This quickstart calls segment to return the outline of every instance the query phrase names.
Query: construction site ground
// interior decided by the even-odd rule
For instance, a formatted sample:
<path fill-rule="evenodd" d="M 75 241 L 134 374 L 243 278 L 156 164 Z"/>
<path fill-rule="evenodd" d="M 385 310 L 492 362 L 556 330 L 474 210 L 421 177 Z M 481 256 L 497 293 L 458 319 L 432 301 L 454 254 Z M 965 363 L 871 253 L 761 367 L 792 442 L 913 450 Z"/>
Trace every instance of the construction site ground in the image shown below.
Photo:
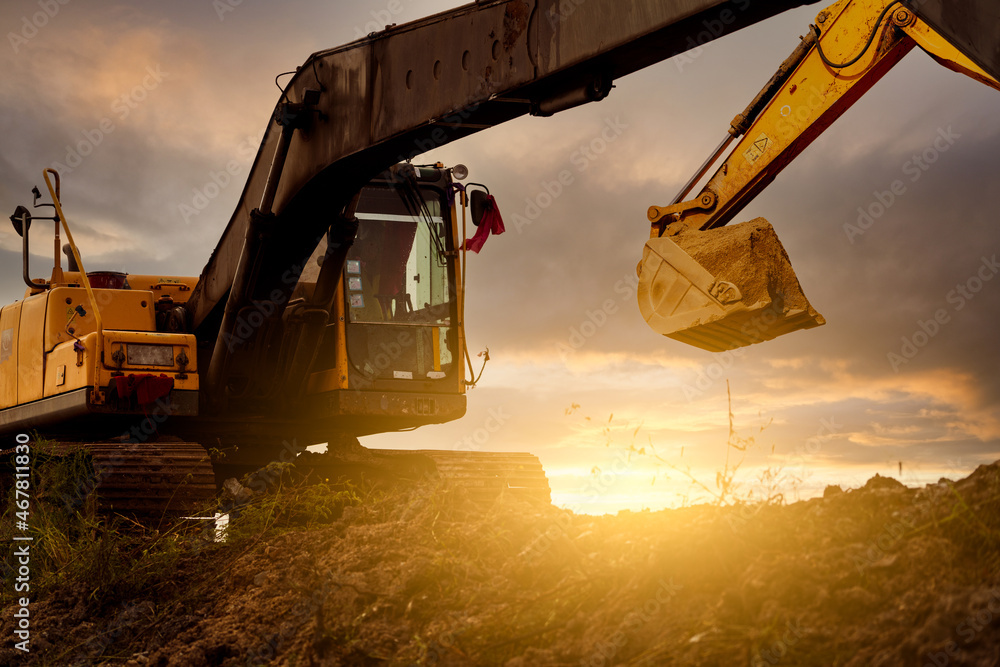
<path fill-rule="evenodd" d="M 30 654 L 16 650 L 12 572 L 5 581 L 0 664 L 51 665 L 508 665 L 965 665 L 1000 665 L 1000 463 L 981 467 L 965 479 L 914 489 L 878 475 L 859 489 L 828 488 L 824 497 L 791 504 L 709 506 L 594 517 L 509 498 L 479 509 L 432 485 L 381 493 L 334 493 L 323 486 L 252 499 L 223 544 L 164 528 L 135 535 L 90 522 L 63 545 L 35 543 L 30 616 Z"/>

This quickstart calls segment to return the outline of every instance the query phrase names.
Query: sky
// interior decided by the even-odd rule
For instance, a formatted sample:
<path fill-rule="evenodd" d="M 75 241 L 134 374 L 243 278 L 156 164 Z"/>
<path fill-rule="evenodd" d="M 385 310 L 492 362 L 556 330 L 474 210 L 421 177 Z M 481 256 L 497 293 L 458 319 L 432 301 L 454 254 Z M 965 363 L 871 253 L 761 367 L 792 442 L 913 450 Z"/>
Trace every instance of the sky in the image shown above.
<path fill-rule="evenodd" d="M 916 49 L 814 143 L 735 219 L 766 218 L 774 225 L 813 305 L 828 324 L 731 353 L 711 354 L 659 336 L 647 327 L 628 288 L 648 234 L 647 207 L 667 204 L 814 21 L 822 3 L 791 11 L 619 80 L 608 99 L 547 118 L 525 117 L 429 153 L 425 159 L 468 165 L 472 180 L 490 185 L 508 228 L 468 262 L 467 331 L 473 354 L 488 347 L 491 359 L 478 386 L 468 393 L 468 415 L 454 423 L 362 439 L 370 447 L 532 451 L 550 474 L 555 503 L 581 512 L 654 509 L 707 498 L 684 471 L 714 491 L 716 475 L 726 464 L 730 401 L 736 438 L 753 442 L 737 475 L 743 496 L 769 494 L 767 470 L 788 501 L 821 493 L 826 484 L 857 485 L 878 472 L 915 484 L 960 477 L 1000 457 L 1000 356 L 995 333 L 1000 322 L 1000 236 L 995 225 L 1000 203 L 1000 93 L 950 71 Z M 9 0 L 0 7 L 0 206 L 27 205 L 45 167 L 62 164 L 64 207 L 89 269 L 198 276 L 232 213 L 278 95 L 274 77 L 303 63 L 311 53 L 351 41 L 390 22 L 402 23 L 459 5 L 431 0 L 144 2 Z M 5 304 L 22 297 L 19 237 L 0 225 L 0 299 Z M 38 240 L 32 259 L 35 275 L 49 272 L 48 243 Z M 553 182 L 568 169 L 571 179 L 555 196 Z M 860 211 L 876 214 L 859 230 Z"/>

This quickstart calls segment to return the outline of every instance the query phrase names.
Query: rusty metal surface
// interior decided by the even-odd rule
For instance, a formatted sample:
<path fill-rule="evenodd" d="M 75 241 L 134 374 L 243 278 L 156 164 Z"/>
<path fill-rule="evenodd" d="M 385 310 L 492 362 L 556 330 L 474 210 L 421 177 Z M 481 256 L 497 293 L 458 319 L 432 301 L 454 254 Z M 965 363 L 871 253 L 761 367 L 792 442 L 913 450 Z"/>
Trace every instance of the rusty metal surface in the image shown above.
<path fill-rule="evenodd" d="M 903 0 L 903 4 L 912 9 L 917 15 L 945 37 L 961 51 L 996 79 L 1000 79 L 1000 4 L 993 0 Z"/>
<path fill-rule="evenodd" d="M 582 3 L 551 0 L 497 0 L 466 6 L 381 32 L 347 45 L 311 56 L 287 86 L 287 100 L 300 103 L 308 89 L 321 90 L 318 107 L 308 127 L 295 132 L 274 201 L 281 232 L 264 244 L 260 256 L 250 258 L 257 267 L 250 298 L 277 301 L 294 286 L 294 268 L 301 265 L 333 216 L 362 185 L 392 164 L 528 113 L 531 106 L 598 79 L 610 81 L 786 10 L 815 0 L 780 0 L 766 3 L 730 2 L 719 0 L 592 0 Z M 271 122 L 238 205 L 188 304 L 202 340 L 212 338 L 219 317 L 213 313 L 227 296 L 241 256 L 250 211 L 259 204 L 281 129 Z"/>

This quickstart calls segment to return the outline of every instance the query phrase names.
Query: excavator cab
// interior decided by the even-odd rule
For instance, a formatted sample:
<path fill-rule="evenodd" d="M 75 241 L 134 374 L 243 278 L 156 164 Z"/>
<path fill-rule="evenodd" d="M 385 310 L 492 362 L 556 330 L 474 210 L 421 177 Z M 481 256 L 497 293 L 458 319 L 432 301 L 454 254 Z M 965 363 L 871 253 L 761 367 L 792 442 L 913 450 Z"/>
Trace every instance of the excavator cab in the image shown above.
<path fill-rule="evenodd" d="M 406 179 L 387 173 L 361 190 L 354 213 L 358 223 L 357 234 L 344 260 L 341 302 L 331 311 L 330 334 L 325 337 L 313 375 L 316 381 L 342 359 L 340 369 L 347 386 L 354 390 L 406 389 L 408 384 L 419 384 L 421 390 L 461 394 L 463 387 L 458 325 L 459 294 L 457 225 L 450 200 L 451 182 L 449 170 L 437 165 L 409 170 Z M 308 291 L 309 281 L 315 281 L 327 253 L 327 239 L 320 241 L 301 277 L 298 291 Z M 338 336 L 334 330 L 342 324 L 344 336 Z"/>
<path fill-rule="evenodd" d="M 300 276 L 285 310 L 281 345 L 290 357 L 312 348 L 301 373 L 273 405 L 302 415 L 302 422 L 315 425 L 315 436 L 334 429 L 357 436 L 451 421 L 465 414 L 467 381 L 464 334 L 462 330 L 462 257 L 460 236 L 468 202 L 455 182 L 464 168 L 449 168 L 440 163 L 420 166 L 400 164 L 367 183 L 354 199 L 348 213 L 356 227 L 348 243 L 339 243 L 329 233 L 319 239 Z M 313 295 L 323 290 L 324 272 L 334 271 L 335 291 L 322 311 L 323 329 L 307 339 L 297 323 L 318 300 Z"/>

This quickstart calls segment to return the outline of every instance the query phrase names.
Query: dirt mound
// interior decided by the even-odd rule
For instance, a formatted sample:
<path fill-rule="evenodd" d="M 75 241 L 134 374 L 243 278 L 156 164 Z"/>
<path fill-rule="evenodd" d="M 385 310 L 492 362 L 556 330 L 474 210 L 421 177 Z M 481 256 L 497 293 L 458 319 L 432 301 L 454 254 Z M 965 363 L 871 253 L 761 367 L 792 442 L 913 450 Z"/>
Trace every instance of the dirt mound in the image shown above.
<path fill-rule="evenodd" d="M 351 507 L 326 525 L 232 545 L 213 546 L 183 553 L 164 580 L 147 586 L 145 593 L 95 608 L 83 584 L 32 602 L 32 654 L 18 654 L 5 643 L 0 662 L 31 664 L 226 665 L 732 665 L 995 665 L 1000 649 L 1000 465 L 993 464 L 956 483 L 945 481 L 916 490 L 879 476 L 858 490 L 827 489 L 826 497 L 788 505 L 705 506 L 595 518 L 513 500 L 479 511 L 431 486 Z M 3 612 L 3 634 L 12 637 L 12 613 Z"/>

